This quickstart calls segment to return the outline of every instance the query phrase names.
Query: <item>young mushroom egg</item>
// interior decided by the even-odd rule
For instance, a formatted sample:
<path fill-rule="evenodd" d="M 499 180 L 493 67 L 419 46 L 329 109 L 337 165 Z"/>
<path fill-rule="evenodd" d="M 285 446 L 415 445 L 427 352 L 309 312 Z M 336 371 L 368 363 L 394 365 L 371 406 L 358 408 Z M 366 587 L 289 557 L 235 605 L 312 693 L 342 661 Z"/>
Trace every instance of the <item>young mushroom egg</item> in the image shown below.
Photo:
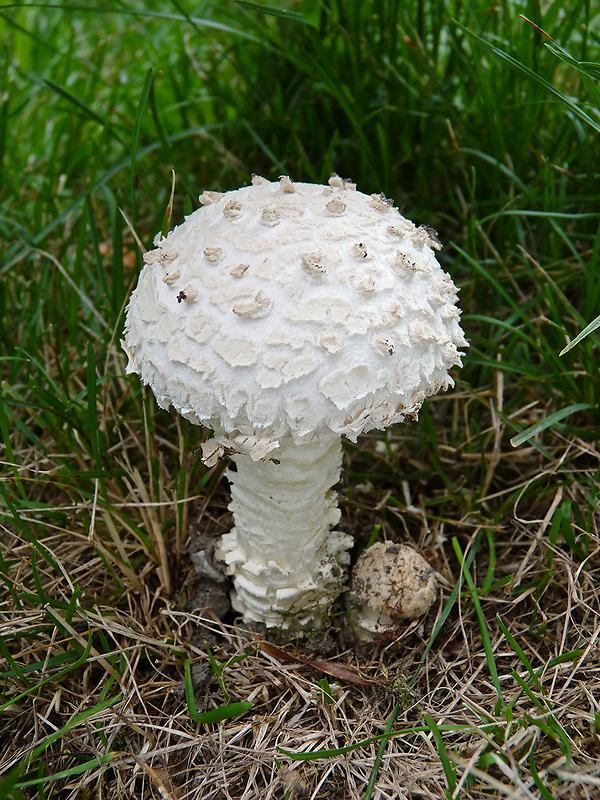
<path fill-rule="evenodd" d="M 390 542 L 377 542 L 367 549 L 360 557 L 353 571 L 352 589 L 349 600 L 353 630 L 360 640 L 371 640 L 383 634 L 391 635 L 397 630 L 399 623 L 426 615 L 436 597 L 437 580 L 435 571 L 422 555 L 409 546 Z"/>

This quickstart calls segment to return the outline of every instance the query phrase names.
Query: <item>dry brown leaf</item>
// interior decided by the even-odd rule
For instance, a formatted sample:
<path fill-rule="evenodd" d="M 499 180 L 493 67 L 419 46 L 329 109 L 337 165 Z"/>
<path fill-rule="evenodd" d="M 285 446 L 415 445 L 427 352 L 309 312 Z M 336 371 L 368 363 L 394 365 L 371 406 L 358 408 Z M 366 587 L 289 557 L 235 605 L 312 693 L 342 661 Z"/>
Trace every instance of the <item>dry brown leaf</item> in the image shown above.
<path fill-rule="evenodd" d="M 282 661 L 300 664 L 311 667 L 343 681 L 360 685 L 370 685 L 376 682 L 365 679 L 353 670 L 347 667 L 331 662 L 319 659 L 313 660 L 307 660 L 288 653 L 266 642 L 262 642 L 259 646 L 262 651 Z"/>

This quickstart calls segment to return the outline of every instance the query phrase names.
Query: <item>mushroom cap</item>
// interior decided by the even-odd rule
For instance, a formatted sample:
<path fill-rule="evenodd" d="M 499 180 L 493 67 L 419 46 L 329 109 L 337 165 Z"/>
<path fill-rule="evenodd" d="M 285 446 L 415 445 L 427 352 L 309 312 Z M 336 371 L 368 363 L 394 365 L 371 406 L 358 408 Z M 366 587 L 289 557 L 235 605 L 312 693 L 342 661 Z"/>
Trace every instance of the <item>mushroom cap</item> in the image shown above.
<path fill-rule="evenodd" d="M 356 631 L 360 639 L 372 638 L 372 634 L 383 633 L 394 628 L 399 620 L 410 620 L 426 614 L 436 597 L 437 581 L 435 571 L 422 555 L 409 546 L 386 542 L 377 542 L 365 551 L 358 560 L 353 571 L 353 583 L 351 603 L 355 610 L 353 616 Z"/>
<path fill-rule="evenodd" d="M 381 195 L 368 196 L 334 175 L 327 186 L 254 178 L 252 185 L 228 193 L 205 192 L 199 200 L 204 204 L 164 238 L 157 234 L 127 308 L 124 347 L 129 357 L 127 371 L 139 373 L 143 382 L 150 385 L 161 408 L 171 405 L 190 421 L 210 427 L 237 450 L 261 458 L 270 455 L 284 436 L 301 443 L 343 434 L 354 440 L 365 430 L 380 429 L 416 413 L 427 396 L 454 384 L 447 370 L 462 363 L 458 348 L 468 345 L 459 324 L 456 287 L 437 262 L 432 247 L 439 248 L 434 231 L 410 223 Z"/>

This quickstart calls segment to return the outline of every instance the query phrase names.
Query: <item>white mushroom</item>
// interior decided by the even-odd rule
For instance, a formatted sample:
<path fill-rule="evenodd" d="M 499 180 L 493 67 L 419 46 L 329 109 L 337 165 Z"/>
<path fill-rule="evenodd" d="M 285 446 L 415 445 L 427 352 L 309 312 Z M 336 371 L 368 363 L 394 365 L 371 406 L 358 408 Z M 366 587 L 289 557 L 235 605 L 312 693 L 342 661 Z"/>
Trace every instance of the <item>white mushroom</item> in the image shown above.
<path fill-rule="evenodd" d="M 332 179 L 329 186 L 294 183 L 253 178 L 252 185 L 232 192 L 203 194 L 204 205 L 165 238 L 155 238 L 156 256 L 148 257 L 127 310 L 124 346 L 129 357 L 128 372 L 136 372 L 150 385 L 161 408 L 172 405 L 187 419 L 215 431 L 204 455 L 209 464 L 230 453 L 237 471 L 229 470 L 235 528 L 223 537 L 218 551 L 234 581 L 233 606 L 248 619 L 298 629 L 317 623 L 342 588 L 353 538 L 333 529 L 341 517 L 332 487 L 340 478 L 342 434 L 354 441 L 364 431 L 382 428 L 416 414 L 425 397 L 454 384 L 447 371 L 462 362 L 458 348 L 466 346 L 455 305 L 457 290 L 439 265 L 429 244 L 386 200 L 385 210 L 346 181 Z M 422 269 L 397 269 L 398 251 Z M 164 282 L 164 262 L 179 279 Z M 190 303 L 189 286 L 197 291 Z M 240 216 L 223 212 L 242 209 Z"/>
<path fill-rule="evenodd" d="M 352 590 L 349 601 L 352 611 L 352 623 L 355 634 L 360 640 L 371 640 L 380 634 L 391 634 L 397 630 L 399 621 L 413 619 L 425 615 L 436 598 L 437 579 L 433 567 L 414 548 L 389 542 L 374 544 L 361 555 L 354 568 Z"/>

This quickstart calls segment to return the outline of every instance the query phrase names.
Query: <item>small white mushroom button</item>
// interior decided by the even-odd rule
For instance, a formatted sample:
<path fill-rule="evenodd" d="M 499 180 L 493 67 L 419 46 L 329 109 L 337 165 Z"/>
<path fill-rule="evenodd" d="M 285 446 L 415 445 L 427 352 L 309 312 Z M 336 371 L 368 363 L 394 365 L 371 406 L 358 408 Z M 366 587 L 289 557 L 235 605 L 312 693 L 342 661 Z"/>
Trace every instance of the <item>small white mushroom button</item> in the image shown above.
<path fill-rule="evenodd" d="M 170 286 L 181 277 L 180 269 L 168 274 L 163 277 L 163 281 L 166 285 Z"/>
<path fill-rule="evenodd" d="M 223 209 L 223 213 L 227 218 L 232 219 L 236 219 L 240 217 L 242 212 L 242 205 L 239 201 L 233 200 L 229 200 L 226 204 Z"/>
<path fill-rule="evenodd" d="M 202 205 L 210 205 L 219 201 L 223 197 L 223 193 L 219 192 L 211 191 L 205 191 L 200 195 L 199 200 Z"/>
<path fill-rule="evenodd" d="M 218 263 L 222 260 L 223 256 L 223 252 L 221 248 L 217 247 L 206 247 L 203 251 L 205 258 L 210 262 L 214 264 Z"/>
<path fill-rule="evenodd" d="M 322 257 L 320 253 L 312 253 L 301 256 L 301 260 L 302 266 L 306 272 L 312 275 L 325 275 L 327 272 L 327 267 L 320 262 Z"/>
<path fill-rule="evenodd" d="M 347 207 L 345 203 L 341 199 L 337 198 L 334 198 L 326 204 L 326 208 L 329 213 L 334 216 L 339 216 L 343 214 Z"/>
<path fill-rule="evenodd" d="M 244 318 L 259 318 L 263 317 L 269 312 L 272 301 L 261 289 L 252 300 L 238 303 L 232 309 L 235 314 Z"/>
<path fill-rule="evenodd" d="M 233 268 L 230 272 L 230 275 L 235 278 L 240 278 L 246 273 L 249 268 L 249 264 L 239 264 L 238 266 Z"/>
<path fill-rule="evenodd" d="M 354 607 L 353 620 L 356 635 L 363 641 L 372 640 L 378 635 L 393 635 L 401 622 L 425 615 L 437 597 L 437 578 L 433 567 L 418 553 L 410 547 L 390 542 L 377 542 L 362 554 L 355 566 L 353 576 L 353 589 L 349 599 Z"/>
<path fill-rule="evenodd" d="M 281 216 L 278 211 L 274 208 L 263 208 L 260 221 L 264 225 L 268 227 L 273 227 L 277 225 L 281 222 Z"/>
<path fill-rule="evenodd" d="M 280 186 L 281 190 L 285 193 L 290 194 L 295 192 L 294 184 L 288 176 L 280 176 L 279 180 L 280 182 Z"/>

